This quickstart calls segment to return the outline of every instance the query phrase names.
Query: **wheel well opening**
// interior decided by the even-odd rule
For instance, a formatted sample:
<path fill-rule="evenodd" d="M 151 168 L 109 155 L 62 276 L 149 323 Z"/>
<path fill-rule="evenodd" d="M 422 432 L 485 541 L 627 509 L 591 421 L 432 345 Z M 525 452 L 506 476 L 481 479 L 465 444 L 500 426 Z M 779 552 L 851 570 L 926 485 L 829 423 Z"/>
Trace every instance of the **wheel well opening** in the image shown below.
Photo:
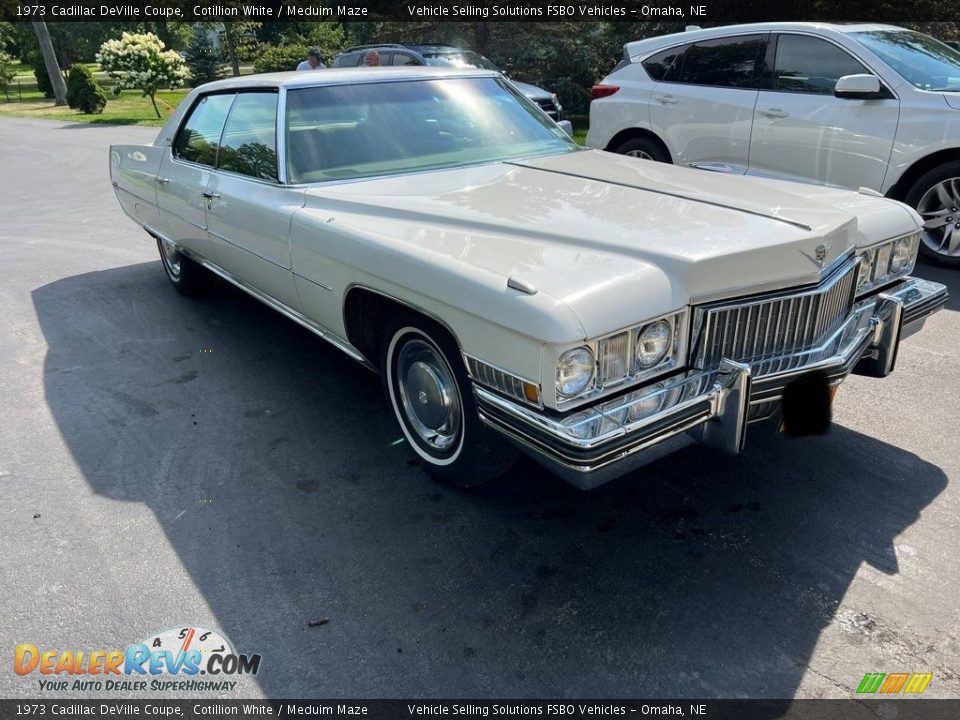
<path fill-rule="evenodd" d="M 917 180 L 926 173 L 940 165 L 948 162 L 960 160 L 960 148 L 939 151 L 923 158 L 914 163 L 887 192 L 887 197 L 899 200 L 904 200 Z"/>
<path fill-rule="evenodd" d="M 374 367 L 379 367 L 380 359 L 380 350 L 383 339 L 385 319 L 390 312 L 401 306 L 388 298 L 364 288 L 354 288 L 349 291 L 345 299 L 343 311 L 345 328 L 347 339 Z"/>
<path fill-rule="evenodd" d="M 656 133 L 642 128 L 629 128 L 619 132 L 611 138 L 605 149 L 608 151 L 615 151 L 620 145 L 629 140 L 643 138 L 649 139 L 659 145 L 667 157 L 673 158 L 666 145 Z"/>
<path fill-rule="evenodd" d="M 395 312 L 418 316 L 426 326 L 450 336 L 456 345 L 456 340 L 450 331 L 422 312 L 413 307 L 372 290 L 360 286 L 350 290 L 345 298 L 343 311 L 345 328 L 347 339 L 374 367 L 379 368 L 382 345 L 386 341 L 385 332 L 388 320 Z"/>

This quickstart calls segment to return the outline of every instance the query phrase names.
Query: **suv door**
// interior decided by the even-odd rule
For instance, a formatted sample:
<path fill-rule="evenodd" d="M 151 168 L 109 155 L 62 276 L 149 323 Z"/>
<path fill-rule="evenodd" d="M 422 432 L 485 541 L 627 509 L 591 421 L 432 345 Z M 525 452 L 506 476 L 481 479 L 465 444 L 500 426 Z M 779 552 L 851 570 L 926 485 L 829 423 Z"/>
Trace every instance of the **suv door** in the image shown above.
<path fill-rule="evenodd" d="M 170 146 L 166 148 L 157 175 L 157 203 L 160 217 L 170 239 L 203 256 L 213 260 L 206 227 L 206 200 L 204 196 L 215 165 L 222 130 L 234 96 L 233 92 L 203 96 L 196 101 Z"/>
<path fill-rule="evenodd" d="M 766 64 L 771 69 L 768 89 L 761 89 L 754 119 L 751 140 L 749 174 L 848 187 L 864 186 L 880 190 L 891 153 L 899 116 L 899 101 L 887 89 L 888 99 L 855 100 L 835 97 L 833 93 L 837 80 L 844 75 L 873 73 L 845 49 L 827 40 L 809 35 L 780 33 L 771 45 Z"/>
<path fill-rule="evenodd" d="M 682 57 L 673 59 L 653 89 L 650 102 L 650 117 L 652 129 L 665 139 L 676 163 L 742 174 L 747 170 L 751 127 L 757 96 L 758 71 L 765 53 L 767 34 L 750 34 L 704 40 L 690 45 Z"/>
<path fill-rule="evenodd" d="M 294 210 L 302 205 L 304 192 L 279 184 L 277 149 L 277 121 L 278 93 L 275 88 L 239 92 L 228 114 L 221 138 L 216 167 L 208 185 L 207 198 L 207 225 L 216 263 L 248 283 L 296 310 L 300 307 L 292 275 L 290 248 L 290 220 Z"/>

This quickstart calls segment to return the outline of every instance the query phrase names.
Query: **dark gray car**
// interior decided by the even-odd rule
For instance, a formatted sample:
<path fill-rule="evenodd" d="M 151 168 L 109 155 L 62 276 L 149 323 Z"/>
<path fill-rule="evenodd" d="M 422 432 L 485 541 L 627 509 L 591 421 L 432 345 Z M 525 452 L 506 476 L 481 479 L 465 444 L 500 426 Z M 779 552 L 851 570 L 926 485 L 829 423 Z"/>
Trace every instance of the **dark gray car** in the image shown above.
<path fill-rule="evenodd" d="M 386 44 L 361 45 L 348 48 L 337 56 L 334 61 L 334 67 L 352 67 L 361 65 L 366 52 L 374 50 L 378 53 L 380 66 L 397 66 L 426 65 L 457 68 L 473 67 L 502 72 L 493 63 L 483 56 L 472 51 L 452 46 L 436 44 Z M 561 119 L 562 108 L 556 95 L 534 85 L 511 80 L 512 84 L 528 98 L 537 104 L 552 118 L 557 121 Z"/>

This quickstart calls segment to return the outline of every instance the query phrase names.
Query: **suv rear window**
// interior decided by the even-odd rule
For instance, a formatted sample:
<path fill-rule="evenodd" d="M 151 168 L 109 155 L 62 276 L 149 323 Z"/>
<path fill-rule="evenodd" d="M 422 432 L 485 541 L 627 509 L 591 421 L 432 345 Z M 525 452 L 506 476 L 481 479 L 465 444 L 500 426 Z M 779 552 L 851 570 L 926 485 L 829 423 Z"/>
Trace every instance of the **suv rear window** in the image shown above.
<path fill-rule="evenodd" d="M 687 44 L 677 47 L 673 47 L 655 54 L 651 56 L 642 62 L 644 69 L 654 81 L 675 81 L 679 73 L 679 67 L 682 62 L 684 54 L 691 45 Z"/>
<path fill-rule="evenodd" d="M 766 35 L 750 35 L 706 40 L 694 44 L 686 53 L 684 57 L 679 82 L 683 83 L 721 87 L 744 88 L 754 87 L 754 79 Z"/>

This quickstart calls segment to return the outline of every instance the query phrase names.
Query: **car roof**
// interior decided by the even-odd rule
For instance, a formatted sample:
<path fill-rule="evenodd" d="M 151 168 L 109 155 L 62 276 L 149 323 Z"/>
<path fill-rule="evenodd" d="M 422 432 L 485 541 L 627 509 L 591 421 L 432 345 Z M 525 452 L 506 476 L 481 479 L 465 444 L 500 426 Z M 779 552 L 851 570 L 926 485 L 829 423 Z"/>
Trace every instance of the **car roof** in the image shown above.
<path fill-rule="evenodd" d="M 815 31 L 828 35 L 834 33 L 843 34 L 868 31 L 889 31 L 906 32 L 908 29 L 897 26 L 873 23 L 852 23 L 848 24 L 817 22 L 770 22 L 745 24 L 728 25 L 669 34 L 626 43 L 624 47 L 625 54 L 632 57 L 652 51 L 682 43 L 746 33 L 798 31 Z"/>
<path fill-rule="evenodd" d="M 472 68 L 468 69 L 461 69 L 424 66 L 403 66 L 399 67 L 355 67 L 322 69 L 320 70 L 254 74 L 224 79 L 203 85 L 199 88 L 204 92 L 252 87 L 271 87 L 296 88 L 326 85 L 336 85 L 384 81 L 415 80 L 460 77 L 498 77 L 499 73 L 493 71 Z"/>

